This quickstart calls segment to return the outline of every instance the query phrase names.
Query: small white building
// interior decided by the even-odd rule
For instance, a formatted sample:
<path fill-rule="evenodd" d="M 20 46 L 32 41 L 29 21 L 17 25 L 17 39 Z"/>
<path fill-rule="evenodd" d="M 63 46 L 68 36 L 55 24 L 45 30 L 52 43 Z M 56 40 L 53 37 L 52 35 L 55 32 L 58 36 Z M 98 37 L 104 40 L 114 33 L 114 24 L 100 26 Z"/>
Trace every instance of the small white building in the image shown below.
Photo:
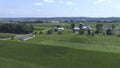
<path fill-rule="evenodd" d="M 79 31 L 81 29 L 79 27 L 75 27 L 73 28 L 75 31 Z"/>
<path fill-rule="evenodd" d="M 63 27 L 59 27 L 58 30 L 65 30 L 65 28 Z"/>
<path fill-rule="evenodd" d="M 63 27 L 59 27 L 55 26 L 54 29 L 57 30 L 65 30 L 65 28 Z"/>

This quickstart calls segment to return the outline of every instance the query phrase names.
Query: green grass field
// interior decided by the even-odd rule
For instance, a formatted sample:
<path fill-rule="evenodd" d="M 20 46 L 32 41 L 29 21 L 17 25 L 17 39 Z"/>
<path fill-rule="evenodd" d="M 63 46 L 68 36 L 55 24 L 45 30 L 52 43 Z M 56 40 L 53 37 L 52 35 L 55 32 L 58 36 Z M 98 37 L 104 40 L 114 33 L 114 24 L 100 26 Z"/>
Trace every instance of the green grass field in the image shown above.
<path fill-rule="evenodd" d="M 69 30 L 64 30 L 66 31 L 63 31 L 62 35 L 58 35 L 58 33 L 57 32 L 50 35 L 47 35 L 45 31 L 43 34 L 37 34 L 35 38 L 26 41 L 10 40 L 6 41 L 0 40 L 0 68 L 120 68 L 120 45 L 119 40 L 120 42 L 120 37 L 115 36 L 99 35 L 95 35 L 95 37 L 88 36 L 84 35 L 79 35 L 75 33 L 71 33 L 73 32 Z M 50 25 L 50 27 L 46 26 L 46 24 L 42 24 L 41 27 L 37 27 L 39 26 L 37 25 L 34 26 L 38 29 L 45 27 L 43 28 L 47 29 L 54 25 Z"/>

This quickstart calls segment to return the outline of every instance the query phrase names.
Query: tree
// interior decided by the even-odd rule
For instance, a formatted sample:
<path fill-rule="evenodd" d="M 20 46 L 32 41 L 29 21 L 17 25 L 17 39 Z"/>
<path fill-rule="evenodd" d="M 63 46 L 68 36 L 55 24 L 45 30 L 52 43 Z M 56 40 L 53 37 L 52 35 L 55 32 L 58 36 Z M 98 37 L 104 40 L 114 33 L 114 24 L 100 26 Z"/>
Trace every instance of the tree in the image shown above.
<path fill-rule="evenodd" d="M 74 33 L 75 29 L 74 31 L 75 24 L 73 23 L 72 22 L 71 27 Z"/>
<path fill-rule="evenodd" d="M 112 30 L 110 29 L 109 28 L 106 32 L 107 35 L 112 35 Z"/>
<path fill-rule="evenodd" d="M 75 26 L 75 24 L 73 22 L 71 25 L 72 30 Z"/>
<path fill-rule="evenodd" d="M 80 30 L 81 29 L 83 28 L 83 24 L 81 22 L 79 25 Z"/>
<path fill-rule="evenodd" d="M 103 30 L 103 24 L 98 24 L 96 25 L 96 29 L 95 33 L 98 34 L 102 32 Z"/>
<path fill-rule="evenodd" d="M 22 34 L 28 34 L 33 32 L 34 28 L 32 25 L 28 25 L 19 23 L 3 23 L 5 24 L 0 24 L 0 32 L 3 33 L 9 33 Z"/>

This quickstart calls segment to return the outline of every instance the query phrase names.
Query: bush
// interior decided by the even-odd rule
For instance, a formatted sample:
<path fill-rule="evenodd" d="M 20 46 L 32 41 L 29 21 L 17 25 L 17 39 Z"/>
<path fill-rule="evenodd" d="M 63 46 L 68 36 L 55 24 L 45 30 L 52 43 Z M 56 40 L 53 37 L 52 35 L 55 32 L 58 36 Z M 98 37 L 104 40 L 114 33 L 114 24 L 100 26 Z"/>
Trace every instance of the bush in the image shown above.
<path fill-rule="evenodd" d="M 34 32 L 34 34 L 37 34 L 37 32 Z"/>
<path fill-rule="evenodd" d="M 47 33 L 48 34 L 52 34 L 52 30 L 48 30 Z"/>
<path fill-rule="evenodd" d="M 43 34 L 42 30 L 41 32 L 40 30 L 39 34 Z"/>
<path fill-rule="evenodd" d="M 59 30 L 58 35 L 61 35 L 63 33 L 60 31 Z"/>

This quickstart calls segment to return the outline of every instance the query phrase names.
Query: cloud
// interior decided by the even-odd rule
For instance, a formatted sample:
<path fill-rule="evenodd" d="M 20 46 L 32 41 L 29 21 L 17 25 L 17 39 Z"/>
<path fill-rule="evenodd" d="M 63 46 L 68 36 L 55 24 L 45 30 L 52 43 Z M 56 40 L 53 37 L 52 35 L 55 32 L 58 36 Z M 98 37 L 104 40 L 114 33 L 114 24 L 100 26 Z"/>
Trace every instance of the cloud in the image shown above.
<path fill-rule="evenodd" d="M 5 9 L 7 10 L 3 10 L 4 17 L 6 13 L 6 16 L 11 17 L 29 17 L 34 16 L 32 17 L 36 16 L 40 16 L 39 15 L 41 11 L 39 9 L 37 10 L 30 10 L 24 9 L 26 10 L 22 9 Z M 8 11 L 9 11 L 9 12 L 8 13 Z M 19 14 L 18 15 L 18 13 L 19 13 Z"/>
<path fill-rule="evenodd" d="M 112 2 L 111 0 L 97 0 L 93 3 L 95 4 L 99 4 L 106 3 L 108 4 Z"/>
<path fill-rule="evenodd" d="M 42 3 L 38 2 L 40 3 L 34 3 L 34 5 L 38 6 L 42 6 L 44 4 Z"/>
<path fill-rule="evenodd" d="M 42 0 L 46 3 L 54 3 L 56 1 L 52 0 Z"/>
<path fill-rule="evenodd" d="M 75 4 L 71 1 L 69 1 L 65 3 L 67 4 L 65 5 L 69 6 L 73 6 Z"/>

